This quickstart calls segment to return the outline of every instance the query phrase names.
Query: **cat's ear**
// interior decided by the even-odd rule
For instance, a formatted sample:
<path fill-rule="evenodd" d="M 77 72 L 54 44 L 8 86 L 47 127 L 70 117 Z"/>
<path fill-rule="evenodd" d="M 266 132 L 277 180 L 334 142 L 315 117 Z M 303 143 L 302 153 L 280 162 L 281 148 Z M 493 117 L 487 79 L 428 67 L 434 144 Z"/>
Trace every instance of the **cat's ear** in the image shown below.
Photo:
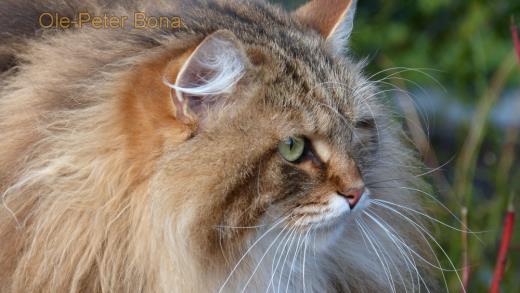
<path fill-rule="evenodd" d="M 171 96 L 176 109 L 176 119 L 185 123 L 191 123 L 199 121 L 203 119 L 209 108 L 220 104 L 225 96 L 233 92 L 235 86 L 244 74 L 247 67 L 248 61 L 245 51 L 239 41 L 232 32 L 225 30 L 219 30 L 206 37 L 195 49 L 183 64 L 178 72 L 174 83 L 165 81 L 166 85 L 172 89 Z"/>
<path fill-rule="evenodd" d="M 347 48 L 348 40 L 352 31 L 357 0 L 312 0 L 292 13 L 296 19 L 317 31 L 327 40 L 327 44 L 332 52 L 340 55 L 346 52 Z"/>

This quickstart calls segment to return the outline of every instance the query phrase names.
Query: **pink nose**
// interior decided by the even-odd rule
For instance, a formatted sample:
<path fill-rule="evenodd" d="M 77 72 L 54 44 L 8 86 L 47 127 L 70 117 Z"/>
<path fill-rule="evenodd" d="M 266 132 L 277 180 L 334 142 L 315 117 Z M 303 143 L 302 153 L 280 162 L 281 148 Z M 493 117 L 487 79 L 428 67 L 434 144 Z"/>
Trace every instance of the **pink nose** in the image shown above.
<path fill-rule="evenodd" d="M 339 193 L 339 195 L 344 196 L 347 201 L 348 202 L 351 209 L 353 209 L 359 201 L 364 193 L 365 189 L 364 187 L 359 187 L 361 188 L 351 188 L 344 192 Z"/>

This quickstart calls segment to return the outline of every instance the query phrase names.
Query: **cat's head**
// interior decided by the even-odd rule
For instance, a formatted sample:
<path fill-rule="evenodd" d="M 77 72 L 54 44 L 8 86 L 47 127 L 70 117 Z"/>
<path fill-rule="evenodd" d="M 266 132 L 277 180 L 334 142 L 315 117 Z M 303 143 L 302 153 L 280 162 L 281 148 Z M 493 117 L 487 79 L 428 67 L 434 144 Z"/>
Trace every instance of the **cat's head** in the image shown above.
<path fill-rule="evenodd" d="M 176 118 L 186 128 L 186 140 L 170 149 L 162 159 L 157 187 L 165 198 L 157 203 L 161 207 L 173 207 L 169 214 L 182 216 L 197 244 L 221 253 L 222 245 L 227 252 L 242 248 L 259 231 L 252 227 L 270 227 L 305 232 L 312 228 L 324 233 L 324 243 L 333 242 L 338 231 L 355 229 L 355 218 L 367 207 L 372 196 L 376 196 L 369 183 L 378 180 L 376 167 L 384 148 L 393 147 L 390 123 L 375 95 L 373 86 L 362 76 L 361 66 L 347 58 L 346 44 L 352 28 L 355 3 L 347 1 L 313 1 L 290 15 L 281 14 L 257 20 L 266 22 L 217 30 L 204 37 L 183 56 L 172 61 L 166 67 L 164 82 L 169 88 Z M 317 8 L 321 3 L 329 6 Z M 214 20 L 211 13 L 208 18 Z"/>

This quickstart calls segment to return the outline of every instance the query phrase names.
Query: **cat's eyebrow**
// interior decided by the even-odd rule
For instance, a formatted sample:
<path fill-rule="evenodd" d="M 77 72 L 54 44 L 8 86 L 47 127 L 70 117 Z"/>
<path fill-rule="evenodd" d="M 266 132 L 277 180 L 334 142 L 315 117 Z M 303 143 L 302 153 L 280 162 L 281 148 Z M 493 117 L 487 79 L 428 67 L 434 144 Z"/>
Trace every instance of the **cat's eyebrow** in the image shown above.
<path fill-rule="evenodd" d="M 310 138 L 313 148 L 320 160 L 325 163 L 326 162 L 330 159 L 331 155 L 331 151 L 330 146 L 326 140 L 322 138 Z"/>

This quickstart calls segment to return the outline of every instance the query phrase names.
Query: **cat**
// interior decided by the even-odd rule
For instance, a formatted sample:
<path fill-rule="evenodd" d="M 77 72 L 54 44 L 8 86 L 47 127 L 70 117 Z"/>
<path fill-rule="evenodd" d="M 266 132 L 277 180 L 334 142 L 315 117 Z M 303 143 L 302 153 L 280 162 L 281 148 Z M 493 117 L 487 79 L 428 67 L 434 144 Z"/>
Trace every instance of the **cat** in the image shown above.
<path fill-rule="evenodd" d="M 3 201 L 0 216 L 0 286 L 1 292 L 368 292 L 385 291 L 393 292 L 436 291 L 435 263 L 427 225 L 416 214 L 424 210 L 420 190 L 429 186 L 413 171 L 422 166 L 400 125 L 381 98 L 375 83 L 364 74 L 364 62 L 355 61 L 347 47 L 353 24 L 356 2 L 345 0 L 314 0 L 291 12 L 263 1 L 23 1 L 5 0 L 0 5 L 0 70 L 0 192 Z M 137 11 L 160 17 L 179 17 L 183 24 L 181 28 L 97 29 L 93 27 L 42 29 L 37 20 L 42 13 L 55 13 L 73 18 L 81 12 L 131 17 Z"/>

